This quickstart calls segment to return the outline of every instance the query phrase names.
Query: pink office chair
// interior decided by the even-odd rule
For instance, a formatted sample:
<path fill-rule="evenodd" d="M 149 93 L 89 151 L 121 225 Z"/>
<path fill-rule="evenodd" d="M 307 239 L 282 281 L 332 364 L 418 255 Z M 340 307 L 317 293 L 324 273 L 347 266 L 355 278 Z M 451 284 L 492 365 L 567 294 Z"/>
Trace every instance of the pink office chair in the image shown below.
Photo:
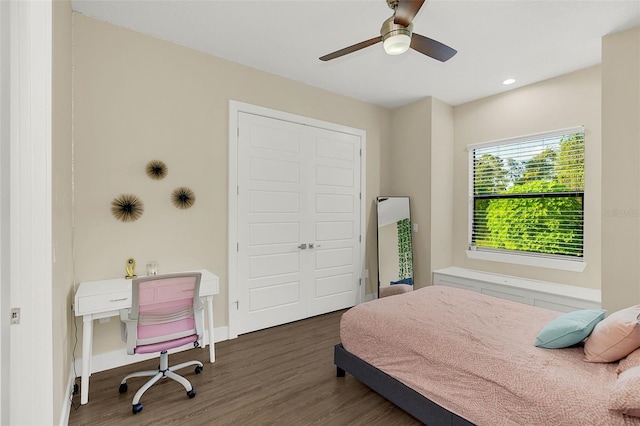
<path fill-rule="evenodd" d="M 195 373 L 199 375 L 204 365 L 198 361 L 191 361 L 172 366 L 168 365 L 168 350 L 189 344 L 198 347 L 203 328 L 199 292 L 201 273 L 181 273 L 134 278 L 132 284 L 132 308 L 120 310 L 122 337 L 127 344 L 127 353 L 131 355 L 147 353 L 160 352 L 160 364 L 157 370 L 142 371 L 127 375 L 120 384 L 119 392 L 124 393 L 128 391 L 127 380 L 133 377 L 144 377 L 153 376 L 136 393 L 132 402 L 132 411 L 135 415 L 143 409 L 143 405 L 139 402 L 144 392 L 162 378 L 170 378 L 180 383 L 186 389 L 188 398 L 195 397 L 196 391 L 188 380 L 173 372 L 185 367 L 195 365 Z"/>

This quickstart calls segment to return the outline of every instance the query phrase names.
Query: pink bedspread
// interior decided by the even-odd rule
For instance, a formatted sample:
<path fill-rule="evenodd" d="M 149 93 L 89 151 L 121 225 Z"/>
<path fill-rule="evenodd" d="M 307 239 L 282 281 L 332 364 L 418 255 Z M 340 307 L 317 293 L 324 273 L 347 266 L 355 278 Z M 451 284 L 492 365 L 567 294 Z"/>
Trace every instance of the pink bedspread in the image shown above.
<path fill-rule="evenodd" d="M 345 313 L 341 321 L 341 340 L 347 350 L 407 385 L 441 406 L 478 425 L 640 425 L 640 419 L 608 411 L 609 392 L 617 377 L 616 372 L 617 363 L 599 364 L 583 362 L 583 348 L 545 349 L 532 346 L 537 334 L 544 325 L 562 313 L 451 287 L 431 286 L 419 290 L 358 305 Z"/>

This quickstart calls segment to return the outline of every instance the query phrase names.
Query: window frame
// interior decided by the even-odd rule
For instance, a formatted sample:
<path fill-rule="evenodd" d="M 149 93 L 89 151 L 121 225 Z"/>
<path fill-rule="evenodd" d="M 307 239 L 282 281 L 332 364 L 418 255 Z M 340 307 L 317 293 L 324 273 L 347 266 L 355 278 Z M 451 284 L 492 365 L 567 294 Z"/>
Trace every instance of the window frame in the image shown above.
<path fill-rule="evenodd" d="M 584 126 L 575 126 L 556 130 L 474 144 L 467 145 L 468 160 L 468 232 L 466 256 L 471 259 L 508 263 L 563 270 L 581 272 L 586 268 L 587 263 L 585 259 L 585 222 L 584 199 L 586 188 L 582 191 L 564 192 L 556 195 L 562 197 L 581 197 L 583 210 L 582 219 L 582 236 L 583 256 L 561 255 L 519 251 L 504 249 L 494 249 L 486 247 L 478 247 L 473 244 L 475 201 L 478 197 L 474 193 L 475 186 L 474 165 L 474 150 L 481 148 L 496 147 L 500 145 L 515 144 L 540 139 L 547 139 L 577 133 L 585 134 Z M 506 196 L 499 194 L 487 196 L 483 195 L 479 198 L 519 198 L 547 196 L 555 196 L 548 192 L 549 195 L 536 194 L 526 195 L 514 194 L 515 196 Z"/>

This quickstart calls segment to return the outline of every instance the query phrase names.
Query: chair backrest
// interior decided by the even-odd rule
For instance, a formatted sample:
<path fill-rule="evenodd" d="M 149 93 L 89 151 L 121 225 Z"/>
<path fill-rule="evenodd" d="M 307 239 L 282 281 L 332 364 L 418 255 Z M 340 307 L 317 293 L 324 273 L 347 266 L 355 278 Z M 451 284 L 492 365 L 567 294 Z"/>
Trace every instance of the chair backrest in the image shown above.
<path fill-rule="evenodd" d="M 201 273 L 179 273 L 143 277 L 133 279 L 132 286 L 132 307 L 129 314 L 129 321 L 135 321 L 135 347 L 149 345 L 149 350 L 144 352 L 155 351 L 157 345 L 169 341 L 181 341 L 196 336 L 195 341 L 203 335 L 196 313 L 202 309 L 199 293 Z M 139 349 L 135 353 L 143 353 Z"/>

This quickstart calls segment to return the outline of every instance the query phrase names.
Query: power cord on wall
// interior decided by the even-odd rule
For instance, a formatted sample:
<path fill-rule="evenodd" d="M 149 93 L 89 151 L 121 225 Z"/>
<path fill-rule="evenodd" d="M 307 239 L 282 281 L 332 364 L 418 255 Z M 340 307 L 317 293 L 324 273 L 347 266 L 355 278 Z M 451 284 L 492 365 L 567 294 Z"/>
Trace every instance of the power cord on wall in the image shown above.
<path fill-rule="evenodd" d="M 72 138 L 71 145 L 71 254 L 72 270 L 74 294 L 77 290 L 76 285 L 76 263 L 75 240 L 75 145 Z M 73 387 L 69 397 L 71 408 L 74 410 L 80 409 L 81 404 L 74 404 L 73 397 L 79 393 L 78 376 L 76 368 L 76 359 L 75 354 L 78 343 L 78 330 L 77 319 L 74 312 L 72 314 L 72 319 L 74 326 L 74 343 L 72 351 L 72 365 L 74 381 Z M 72 104 L 72 116 L 74 113 Z M 75 310 L 76 306 L 72 305 Z"/>
<path fill-rule="evenodd" d="M 78 329 L 76 319 L 74 315 L 73 319 L 74 327 L 74 338 L 75 336 L 74 344 L 72 352 L 72 365 L 74 376 L 74 380 L 73 389 L 69 397 L 70 404 L 72 409 L 75 410 L 79 409 L 81 405 L 79 404 L 74 404 L 73 397 L 79 393 L 78 377 L 76 367 L 75 351 L 77 347 L 78 341 Z"/>

